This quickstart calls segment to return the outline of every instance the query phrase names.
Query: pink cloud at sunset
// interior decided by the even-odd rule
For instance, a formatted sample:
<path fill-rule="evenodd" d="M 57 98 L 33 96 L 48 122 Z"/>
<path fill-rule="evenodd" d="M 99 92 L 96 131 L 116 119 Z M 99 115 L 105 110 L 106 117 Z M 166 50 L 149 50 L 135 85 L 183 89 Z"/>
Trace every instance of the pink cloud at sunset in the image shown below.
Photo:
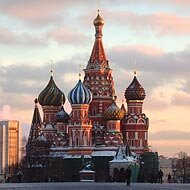
<path fill-rule="evenodd" d="M 59 28 L 57 29 L 56 29 L 52 31 L 51 31 L 47 34 L 50 39 L 52 39 L 58 43 L 63 44 L 68 44 L 68 45 L 70 44 L 74 45 L 73 44 L 83 45 L 90 39 L 87 36 L 82 33 L 79 33 L 79 32 L 75 30 L 71 30 L 64 28 Z"/>
<path fill-rule="evenodd" d="M 142 44 L 136 44 L 132 45 L 122 45 L 114 46 L 112 49 L 112 51 L 119 52 L 132 51 L 136 51 L 142 54 L 149 56 L 160 56 L 164 54 L 165 53 L 164 50 L 158 47 Z"/>
<path fill-rule="evenodd" d="M 31 46 L 40 46 L 45 45 L 47 44 L 45 39 L 41 35 L 37 36 L 35 36 L 31 34 L 26 32 L 18 33 L 7 28 L 0 27 L 0 42 L 4 44 L 19 45 L 26 46 L 30 45 Z"/>
<path fill-rule="evenodd" d="M 2 120 L 6 120 L 14 118 L 13 117 L 12 111 L 10 106 L 8 105 L 4 105 L 0 110 L 0 119 Z"/>
<path fill-rule="evenodd" d="M 127 26 L 131 28 L 133 30 L 143 30 L 141 31 L 147 30 L 151 30 L 157 34 L 158 35 L 164 36 L 175 35 L 188 35 L 190 31 L 190 17 L 181 16 L 176 14 L 162 12 L 158 12 L 153 14 L 141 14 L 134 12 L 119 11 L 119 12 L 114 11 L 112 12 L 106 11 L 107 15 L 109 15 L 109 19 L 115 24 L 127 27 Z"/>

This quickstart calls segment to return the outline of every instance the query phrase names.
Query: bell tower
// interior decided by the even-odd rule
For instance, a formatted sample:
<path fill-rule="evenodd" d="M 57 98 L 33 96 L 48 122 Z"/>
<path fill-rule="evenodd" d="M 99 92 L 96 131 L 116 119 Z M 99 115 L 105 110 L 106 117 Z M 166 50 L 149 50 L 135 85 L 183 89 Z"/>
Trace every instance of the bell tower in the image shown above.
<path fill-rule="evenodd" d="M 105 128 L 106 124 L 106 122 L 104 118 L 104 114 L 108 107 L 112 104 L 112 100 L 115 93 L 114 87 L 114 83 L 112 75 L 112 71 L 109 66 L 108 60 L 107 60 L 102 41 L 102 29 L 104 24 L 104 20 L 103 19 L 100 15 L 98 10 L 98 16 L 94 19 L 93 23 L 95 27 L 95 40 L 91 55 L 87 65 L 86 69 L 84 69 L 85 74 L 84 81 L 84 85 L 89 88 L 92 94 L 92 102 L 90 103 L 89 110 L 89 117 L 92 121 L 93 127 L 97 128 L 101 127 L 101 129 Z"/>

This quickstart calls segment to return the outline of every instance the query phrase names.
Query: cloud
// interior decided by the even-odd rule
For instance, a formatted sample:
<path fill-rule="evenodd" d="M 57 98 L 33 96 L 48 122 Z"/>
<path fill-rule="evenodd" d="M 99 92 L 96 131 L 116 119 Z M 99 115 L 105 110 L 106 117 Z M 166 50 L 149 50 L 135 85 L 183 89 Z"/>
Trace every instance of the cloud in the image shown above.
<path fill-rule="evenodd" d="M 0 120 L 5 120 L 12 119 L 13 114 L 12 113 L 11 107 L 8 105 L 3 105 L 0 109 Z"/>
<path fill-rule="evenodd" d="M 190 1 L 188 0 L 170 0 L 171 3 L 178 6 L 182 6 L 186 8 L 186 7 L 190 5 Z"/>
<path fill-rule="evenodd" d="M 190 154 L 189 148 L 189 144 L 190 142 L 188 141 L 183 141 L 179 140 L 173 141 L 163 140 L 165 141 L 151 141 L 151 150 L 155 152 L 156 151 L 160 154 L 158 155 L 163 155 L 168 157 L 172 157 L 171 158 L 175 156 L 175 155 L 181 151 L 186 152 L 189 156 Z"/>
<path fill-rule="evenodd" d="M 31 109 L 33 106 L 33 101 L 46 86 L 48 84 L 50 77 L 50 67 L 46 62 L 44 65 L 38 66 L 32 65 L 28 63 L 23 64 L 19 64 L 5 66 L 1 66 L 0 75 L 0 100 L 1 98 L 0 106 L 4 106 L 8 101 L 10 105 L 16 109 Z M 65 94 L 67 96 L 68 93 L 76 83 L 78 79 L 79 63 L 85 62 L 85 56 L 80 54 L 79 55 L 67 60 L 62 60 L 58 62 L 54 65 L 54 80 L 57 85 Z"/>
<path fill-rule="evenodd" d="M 0 42 L 2 46 L 2 44 L 12 46 L 10 45 L 19 46 L 23 46 L 27 48 L 34 48 L 34 46 L 39 47 L 47 47 L 49 44 L 50 40 L 52 40 L 58 43 L 58 44 L 74 46 L 78 45 L 83 46 L 81 45 L 86 45 L 90 41 L 88 36 L 82 33 L 78 32 L 76 32 L 76 30 L 72 28 L 61 28 L 53 29 L 53 30 L 41 33 L 36 33 L 32 34 L 29 32 L 16 32 L 11 30 L 11 29 L 0 27 Z"/>
<path fill-rule="evenodd" d="M 136 64 L 137 73 L 138 75 L 138 71 L 153 74 L 153 76 L 148 76 L 150 79 L 150 77 L 154 77 L 154 81 L 160 84 L 162 80 L 168 78 L 166 77 L 172 78 L 170 77 L 184 78 L 182 77 L 188 78 L 188 71 L 190 71 L 190 65 L 188 60 L 190 59 L 190 55 L 189 46 L 188 46 L 182 51 L 175 52 L 171 53 L 170 52 L 158 51 L 156 47 L 154 48 L 150 46 L 147 46 L 140 44 L 137 45 L 135 45 L 135 46 L 139 46 L 139 48 L 134 48 L 134 46 L 125 46 L 123 44 L 122 46 L 118 45 L 112 47 L 108 52 L 108 56 L 110 61 L 115 63 L 113 64 L 118 65 L 122 68 L 120 69 L 130 70 L 134 70 L 135 65 L 134 62 L 136 62 L 137 66 Z M 149 51 L 151 53 L 145 53 Z M 147 77 L 144 74 L 143 77 Z M 162 75 L 162 77 L 159 76 Z M 157 52 L 159 53 L 154 53 Z"/>
<path fill-rule="evenodd" d="M 18 33 L 14 32 L 7 28 L 0 27 L 0 42 L 1 44 L 10 45 L 16 45 L 28 47 L 41 46 L 47 45 L 46 39 L 42 36 L 38 35 L 39 36 L 32 35 L 29 33 L 24 32 Z"/>
<path fill-rule="evenodd" d="M 75 15 L 70 15 L 69 11 L 72 9 L 73 13 L 77 13 L 78 8 L 82 6 L 89 10 L 89 6 L 95 5 L 98 3 L 96 2 L 91 2 L 87 0 L 77 0 L 79 1 L 73 0 L 68 1 L 52 0 L 54 1 L 48 0 L 47 1 L 41 0 L 26 1 L 14 0 L 15 1 L 9 0 L 5 0 L 7 1 L 1 2 L 0 12 L 13 18 L 17 18 L 19 20 L 23 21 L 28 24 L 32 24 L 33 26 L 37 25 L 36 26 L 40 27 L 44 25 L 54 24 L 58 25 L 63 24 L 64 20 L 68 21 L 68 17 Z"/>
<path fill-rule="evenodd" d="M 190 132 L 184 131 L 180 131 L 172 130 L 174 131 L 168 130 L 164 130 L 166 131 L 159 131 L 154 133 L 150 133 L 149 136 L 150 140 L 158 141 L 167 140 L 171 141 L 184 140 L 184 141 L 186 140 L 190 141 Z"/>
<path fill-rule="evenodd" d="M 59 1 L 51 1 L 45 2 L 41 0 L 37 1 L 38 0 L 30 1 L 20 1 L 18 0 L 12 1 L 8 0 L 10 1 L 3 2 L 0 9 L 3 13 L 21 20 L 29 22 L 36 25 L 37 24 L 46 24 L 52 22 L 56 22 L 60 19 L 62 19 L 56 13 L 56 9 L 58 14 L 63 7 L 63 2 Z"/>
<path fill-rule="evenodd" d="M 167 129 L 165 130 L 152 133 L 150 131 L 149 136 L 149 144 L 151 145 L 151 149 L 154 151 L 158 151 L 160 155 L 164 155 L 169 157 L 173 157 L 175 153 L 176 153 L 181 151 L 186 152 L 190 155 L 189 147 L 190 139 L 190 133 L 187 129 L 187 131 L 182 131 L 174 129 L 172 130 Z M 182 129 L 182 126 L 181 127 Z"/>
<path fill-rule="evenodd" d="M 189 106 L 189 96 L 190 92 L 189 87 L 190 81 L 189 77 L 190 66 L 189 62 L 190 56 L 189 45 L 182 51 L 170 53 L 166 52 L 161 49 L 154 47 L 140 44 L 138 45 L 131 45 L 127 46 L 121 45 L 113 46 L 108 52 L 108 56 L 111 63 L 110 65 L 114 72 L 114 76 L 116 88 L 117 92 L 121 93 L 123 99 L 123 94 L 125 90 L 133 79 L 133 72 L 136 68 L 137 72 L 137 77 L 139 81 L 145 89 L 147 96 L 145 100 L 146 108 L 151 110 L 155 110 L 159 111 L 167 108 L 173 105 Z M 179 92 L 181 97 L 183 94 L 183 99 L 179 99 Z M 135 69 L 135 60 L 137 64 Z"/>
<path fill-rule="evenodd" d="M 52 31 L 48 32 L 47 36 L 51 39 L 55 41 L 59 44 L 76 45 L 83 45 L 87 43 L 88 43 L 89 39 L 85 34 L 79 32 L 74 29 L 73 29 L 60 28 L 56 29 Z"/>
<path fill-rule="evenodd" d="M 172 100 L 172 104 L 180 106 L 190 106 L 190 94 L 182 91 L 178 91 L 180 92 L 176 92 L 173 97 Z"/>
<path fill-rule="evenodd" d="M 106 14 L 110 18 L 107 18 L 115 24 L 126 27 L 130 27 L 131 29 L 136 31 L 140 30 L 141 31 L 145 31 L 148 33 L 149 30 L 154 31 L 156 35 L 163 36 L 169 36 L 174 35 L 178 36 L 183 35 L 189 35 L 190 31 L 190 21 L 190 17 L 188 16 L 182 16 L 177 14 L 165 12 L 156 12 L 151 14 L 145 13 L 146 14 L 132 12 L 130 11 L 124 11 L 118 10 L 120 11 L 115 11 L 106 10 Z"/>

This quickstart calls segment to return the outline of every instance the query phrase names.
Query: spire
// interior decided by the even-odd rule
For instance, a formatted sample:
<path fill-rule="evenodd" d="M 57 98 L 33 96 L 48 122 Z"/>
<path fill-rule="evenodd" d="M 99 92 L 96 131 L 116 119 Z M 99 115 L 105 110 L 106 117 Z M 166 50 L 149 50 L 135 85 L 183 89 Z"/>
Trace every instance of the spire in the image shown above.
<path fill-rule="evenodd" d="M 94 19 L 93 23 L 95 27 L 95 41 L 91 55 L 87 66 L 87 69 L 104 69 L 109 68 L 109 66 L 105 53 L 102 41 L 102 29 L 104 24 L 104 20 L 103 19 L 100 15 L 98 9 L 98 14 L 96 18 Z"/>
<path fill-rule="evenodd" d="M 33 101 L 35 102 L 35 106 L 34 110 L 33 117 L 32 121 L 31 126 L 29 137 L 29 141 L 30 139 L 33 140 L 34 140 L 38 137 L 40 129 L 42 122 L 40 114 L 38 107 L 38 102 L 37 98 Z"/>
<path fill-rule="evenodd" d="M 121 109 L 126 115 L 127 112 L 124 104 L 124 100 L 122 98 L 122 102 Z"/>
<path fill-rule="evenodd" d="M 38 107 L 38 102 L 37 98 L 34 100 L 35 106 L 33 114 L 33 117 L 30 130 L 28 141 L 26 148 L 27 154 L 30 154 L 32 149 L 34 148 L 33 145 L 33 144 L 39 135 L 40 134 L 40 130 L 42 123 L 41 117 L 40 114 Z"/>

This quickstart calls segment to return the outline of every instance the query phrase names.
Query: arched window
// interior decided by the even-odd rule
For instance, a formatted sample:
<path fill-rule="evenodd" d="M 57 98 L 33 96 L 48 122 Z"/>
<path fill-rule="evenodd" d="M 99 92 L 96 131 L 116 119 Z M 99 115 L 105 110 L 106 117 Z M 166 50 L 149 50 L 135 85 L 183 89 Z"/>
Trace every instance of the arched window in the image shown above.
<path fill-rule="evenodd" d="M 145 124 L 145 123 L 144 119 L 141 119 L 141 118 L 136 122 L 139 124 Z"/>
<path fill-rule="evenodd" d="M 133 119 L 129 119 L 128 122 L 129 123 L 135 123 L 137 122 Z"/>

